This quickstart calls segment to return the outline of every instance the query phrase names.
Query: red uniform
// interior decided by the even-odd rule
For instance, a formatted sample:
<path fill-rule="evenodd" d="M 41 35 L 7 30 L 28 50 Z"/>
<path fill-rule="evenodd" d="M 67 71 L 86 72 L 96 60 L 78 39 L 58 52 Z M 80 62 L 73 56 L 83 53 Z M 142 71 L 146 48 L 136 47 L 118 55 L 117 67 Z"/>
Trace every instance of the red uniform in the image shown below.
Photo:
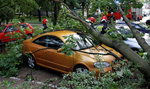
<path fill-rule="evenodd" d="M 113 14 L 115 18 L 115 20 L 121 19 L 122 16 L 120 12 L 118 11 L 119 12 L 114 12 L 114 14 Z"/>

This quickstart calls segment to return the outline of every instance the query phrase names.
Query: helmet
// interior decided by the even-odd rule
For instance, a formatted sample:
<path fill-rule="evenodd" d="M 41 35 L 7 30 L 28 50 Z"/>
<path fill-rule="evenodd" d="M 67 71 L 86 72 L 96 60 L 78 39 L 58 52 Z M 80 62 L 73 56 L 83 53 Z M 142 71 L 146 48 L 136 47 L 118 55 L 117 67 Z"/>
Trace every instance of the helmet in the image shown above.
<path fill-rule="evenodd" d="M 88 20 L 93 23 L 97 21 L 96 20 L 94 17 L 89 17 Z"/>

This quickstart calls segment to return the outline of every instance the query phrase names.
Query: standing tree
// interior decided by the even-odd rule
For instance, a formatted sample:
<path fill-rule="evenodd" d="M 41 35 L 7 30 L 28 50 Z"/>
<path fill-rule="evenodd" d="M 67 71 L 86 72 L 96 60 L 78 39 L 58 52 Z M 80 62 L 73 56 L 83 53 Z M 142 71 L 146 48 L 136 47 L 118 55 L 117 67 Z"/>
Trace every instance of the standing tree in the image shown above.
<path fill-rule="evenodd" d="M 46 12 L 46 16 L 49 17 L 48 14 L 49 10 L 50 12 L 54 12 L 52 10 L 52 2 L 54 1 L 46 0 L 35 0 L 39 6 L 38 11 L 37 9 L 38 13 L 39 21 L 40 23 L 42 18 L 41 15 L 41 10 Z"/>
<path fill-rule="evenodd" d="M 5 21 L 7 21 L 6 24 L 7 22 L 8 24 L 8 20 L 13 18 L 15 14 L 15 5 L 12 1 L 12 0 L 7 1 L 5 0 L 0 0 L 0 12 L 1 10 L 0 17 L 0 24 Z"/>
<path fill-rule="evenodd" d="M 0 19 L 1 17 L 0 22 L 8 21 L 7 22 L 7 24 L 9 20 L 14 18 L 15 14 L 18 13 L 25 13 L 26 14 L 32 11 L 38 7 L 38 6 L 34 0 L 22 0 L 24 1 L 20 0 L 0 0 L 0 9 L 1 13 L 0 14 Z"/>

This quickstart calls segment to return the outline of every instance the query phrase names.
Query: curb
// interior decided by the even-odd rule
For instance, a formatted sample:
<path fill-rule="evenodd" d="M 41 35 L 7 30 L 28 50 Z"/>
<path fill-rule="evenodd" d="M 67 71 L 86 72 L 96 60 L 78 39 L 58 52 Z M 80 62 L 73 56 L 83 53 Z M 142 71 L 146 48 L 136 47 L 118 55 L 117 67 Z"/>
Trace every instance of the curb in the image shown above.
<path fill-rule="evenodd" d="M 51 84 L 45 84 L 44 82 L 36 81 L 32 81 L 30 82 L 35 83 L 41 85 L 46 85 L 53 88 L 59 88 L 55 85 Z M 20 81 L 18 80 L 23 80 L 20 78 L 14 77 L 10 77 L 10 79 Z"/>

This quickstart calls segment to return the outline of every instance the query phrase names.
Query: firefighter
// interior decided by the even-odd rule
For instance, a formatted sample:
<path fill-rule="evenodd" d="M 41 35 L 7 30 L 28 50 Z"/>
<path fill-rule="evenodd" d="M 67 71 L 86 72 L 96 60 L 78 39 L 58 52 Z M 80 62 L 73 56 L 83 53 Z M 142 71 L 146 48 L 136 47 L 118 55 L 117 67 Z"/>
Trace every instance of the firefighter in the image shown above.
<path fill-rule="evenodd" d="M 48 28 L 47 24 L 48 20 L 47 19 L 43 19 L 42 23 L 44 28 L 42 29 L 44 30 Z"/>
<path fill-rule="evenodd" d="M 107 26 L 108 22 L 108 19 L 106 15 L 103 15 L 101 19 L 101 22 L 103 25 L 101 33 L 102 34 L 106 33 Z"/>
<path fill-rule="evenodd" d="M 86 21 L 91 24 L 89 24 L 89 25 L 94 28 L 94 24 L 96 21 L 97 20 L 93 17 L 89 17 Z"/>

